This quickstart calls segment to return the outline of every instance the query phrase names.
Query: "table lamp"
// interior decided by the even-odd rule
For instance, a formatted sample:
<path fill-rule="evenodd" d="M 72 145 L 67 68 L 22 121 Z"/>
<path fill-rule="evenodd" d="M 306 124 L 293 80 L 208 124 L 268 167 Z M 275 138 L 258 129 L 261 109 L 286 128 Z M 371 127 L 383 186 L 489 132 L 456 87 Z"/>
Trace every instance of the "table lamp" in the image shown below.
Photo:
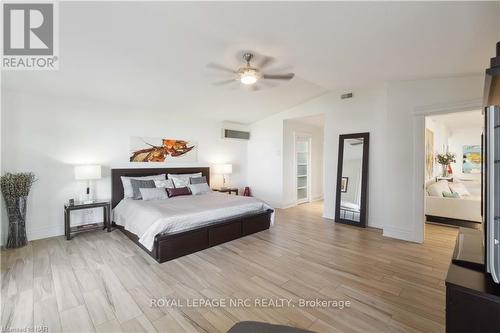
<path fill-rule="evenodd" d="M 222 189 L 225 189 L 226 187 L 226 175 L 231 174 L 232 174 L 232 164 L 220 164 L 215 166 L 215 170 L 214 170 L 216 174 L 221 174 L 223 178 L 223 182 Z"/>
<path fill-rule="evenodd" d="M 75 166 L 75 180 L 86 180 L 87 182 L 86 194 L 86 198 L 84 202 L 85 204 L 92 203 L 94 201 L 91 196 L 90 190 L 91 186 L 91 181 L 94 180 L 101 179 L 101 165 L 83 165 L 79 166 Z"/>

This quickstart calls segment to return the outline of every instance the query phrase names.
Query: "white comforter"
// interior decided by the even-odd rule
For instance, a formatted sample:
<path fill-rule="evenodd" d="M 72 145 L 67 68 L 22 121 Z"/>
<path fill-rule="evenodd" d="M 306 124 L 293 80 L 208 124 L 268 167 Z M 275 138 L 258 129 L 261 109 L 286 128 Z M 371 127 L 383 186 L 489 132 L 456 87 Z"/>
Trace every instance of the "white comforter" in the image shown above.
<path fill-rule="evenodd" d="M 163 200 L 148 201 L 128 199 L 123 199 L 115 208 L 113 212 L 115 223 L 122 226 L 139 237 L 139 242 L 148 249 L 152 251 L 155 236 L 160 233 L 173 233 L 209 224 L 218 220 L 253 212 L 265 211 L 272 208 L 260 200 L 250 197 L 230 195 L 224 193 L 213 192 L 206 194 L 175 197 Z"/>

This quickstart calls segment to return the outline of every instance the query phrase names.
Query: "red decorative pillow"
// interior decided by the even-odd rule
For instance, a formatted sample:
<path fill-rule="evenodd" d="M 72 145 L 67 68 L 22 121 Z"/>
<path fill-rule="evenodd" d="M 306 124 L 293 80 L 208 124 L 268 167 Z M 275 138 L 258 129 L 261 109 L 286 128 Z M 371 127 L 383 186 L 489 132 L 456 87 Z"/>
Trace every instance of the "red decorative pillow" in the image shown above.
<path fill-rule="evenodd" d="M 191 192 L 188 187 L 182 187 L 178 188 L 168 188 L 166 189 L 168 197 L 171 198 L 171 197 L 187 195 L 191 195 Z"/>

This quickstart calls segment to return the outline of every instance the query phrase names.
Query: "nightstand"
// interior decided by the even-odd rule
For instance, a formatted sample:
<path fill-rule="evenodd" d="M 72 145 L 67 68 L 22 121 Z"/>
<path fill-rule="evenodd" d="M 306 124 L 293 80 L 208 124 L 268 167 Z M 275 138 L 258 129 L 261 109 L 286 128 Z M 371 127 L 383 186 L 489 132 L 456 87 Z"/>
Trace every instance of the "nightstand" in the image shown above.
<path fill-rule="evenodd" d="M 437 178 L 436 176 L 436 181 L 445 180 L 447 180 L 449 182 L 453 182 L 453 176 L 446 177 L 438 176 Z"/>
<path fill-rule="evenodd" d="M 107 229 L 109 233 L 111 230 L 111 205 L 110 201 L 106 200 L 97 200 L 92 203 L 76 203 L 70 206 L 67 202 L 64 206 L 65 233 L 67 240 L 71 240 L 71 234 L 100 229 Z M 89 209 L 93 208 L 103 208 L 103 223 L 95 223 L 75 226 L 71 227 L 70 215 L 71 211 Z"/>
<path fill-rule="evenodd" d="M 238 188 L 212 188 L 213 191 L 222 192 L 222 193 L 226 193 L 230 194 L 234 192 L 236 196 L 237 194 L 238 196 Z"/>

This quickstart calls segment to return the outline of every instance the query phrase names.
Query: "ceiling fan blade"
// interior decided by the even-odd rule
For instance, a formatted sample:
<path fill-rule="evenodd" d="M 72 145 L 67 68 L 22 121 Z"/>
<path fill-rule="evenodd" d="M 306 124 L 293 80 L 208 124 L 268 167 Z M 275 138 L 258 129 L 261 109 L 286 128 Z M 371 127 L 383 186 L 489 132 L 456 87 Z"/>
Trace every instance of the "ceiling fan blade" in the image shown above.
<path fill-rule="evenodd" d="M 292 73 L 288 73 L 286 74 L 263 74 L 263 79 L 284 80 L 291 80 L 294 76 L 296 74 Z"/>
<path fill-rule="evenodd" d="M 215 86 L 221 86 L 226 85 L 228 84 L 238 82 L 234 79 L 228 79 L 230 80 L 225 80 L 212 83 Z"/>
<path fill-rule="evenodd" d="M 257 67 L 262 70 L 263 69 L 270 66 L 271 65 L 275 62 L 275 58 L 268 56 L 261 56 L 262 60 L 259 63 Z"/>
<path fill-rule="evenodd" d="M 224 71 L 230 73 L 236 73 L 235 71 L 227 67 L 214 63 L 211 63 L 207 64 L 207 67 L 212 69 Z"/>

